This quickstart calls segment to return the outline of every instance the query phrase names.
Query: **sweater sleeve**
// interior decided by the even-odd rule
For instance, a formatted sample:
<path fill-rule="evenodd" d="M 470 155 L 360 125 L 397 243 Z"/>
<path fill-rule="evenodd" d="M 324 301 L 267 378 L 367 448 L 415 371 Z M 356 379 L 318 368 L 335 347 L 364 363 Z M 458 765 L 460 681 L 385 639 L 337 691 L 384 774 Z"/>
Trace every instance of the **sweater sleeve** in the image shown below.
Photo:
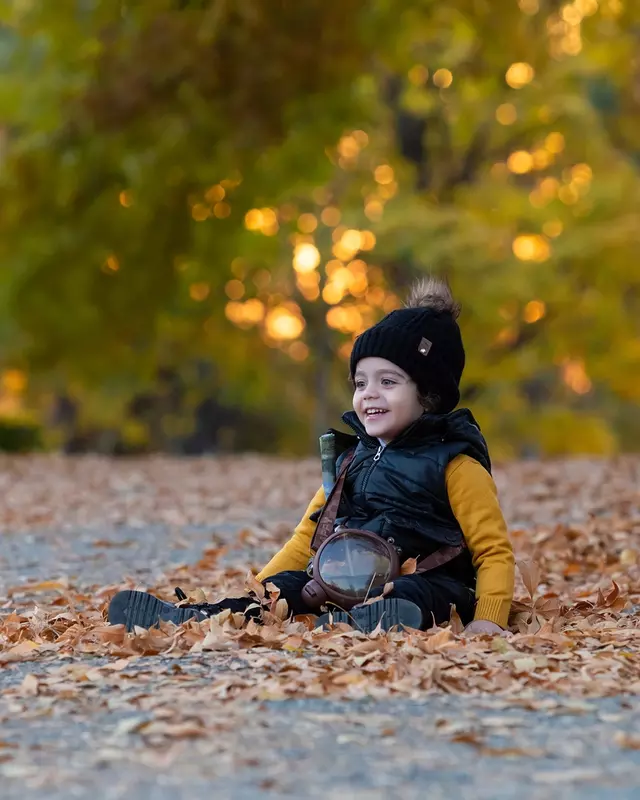
<path fill-rule="evenodd" d="M 321 486 L 312 499 L 302 519 L 295 529 L 291 537 L 285 544 L 272 558 L 256 577 L 258 581 L 263 581 L 267 578 L 280 572 L 294 570 L 305 570 L 311 555 L 311 543 L 317 524 L 309 519 L 310 515 L 325 505 L 325 492 Z"/>
<path fill-rule="evenodd" d="M 507 624 L 514 588 L 514 557 L 505 522 L 499 503 L 495 483 L 488 471 L 476 460 L 466 455 L 461 455 L 452 460 L 446 469 L 446 484 L 451 508 L 462 529 L 477 574 L 475 619 L 492 621 L 504 628 Z"/>

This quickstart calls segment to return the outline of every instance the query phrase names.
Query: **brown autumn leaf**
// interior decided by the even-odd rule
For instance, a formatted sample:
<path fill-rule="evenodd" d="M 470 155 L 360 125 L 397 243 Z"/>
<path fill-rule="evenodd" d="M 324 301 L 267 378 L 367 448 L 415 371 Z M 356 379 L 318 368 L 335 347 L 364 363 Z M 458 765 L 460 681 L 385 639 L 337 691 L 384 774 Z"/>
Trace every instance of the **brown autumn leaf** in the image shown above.
<path fill-rule="evenodd" d="M 281 591 L 279 587 L 278 587 L 272 582 L 268 582 L 264 585 L 267 593 L 268 591 L 269 597 L 272 601 L 276 601 L 279 599 Z"/>
<path fill-rule="evenodd" d="M 454 604 L 451 605 L 449 625 L 451 630 L 455 634 L 461 634 L 464 630 L 464 625 L 460 617 Z"/>
<path fill-rule="evenodd" d="M 400 573 L 403 576 L 407 575 L 411 575 L 415 573 L 417 568 L 417 558 L 408 558 L 403 562 L 401 566 Z"/>
<path fill-rule="evenodd" d="M 621 693 L 640 695 L 640 616 L 633 610 L 640 605 L 640 565 L 621 553 L 637 549 L 640 516 L 636 484 L 638 457 L 623 457 L 613 461 L 590 459 L 514 463 L 495 469 L 506 517 L 519 523 L 510 530 L 518 561 L 536 565 L 519 578 L 509 641 L 456 636 L 462 625 L 454 613 L 450 627 L 406 633 L 377 631 L 373 638 L 342 624 L 327 632 L 315 627 L 312 615 L 290 621 L 277 613 L 279 598 L 250 579 L 249 586 L 268 609 L 264 626 L 246 622 L 242 614 L 224 613 L 203 623 L 192 622 L 177 627 L 163 623 L 158 631 L 127 633 L 122 626 L 105 625 L 105 607 L 119 588 L 138 588 L 133 579 L 85 590 L 61 577 L 57 564 L 50 581 L 66 585 L 64 589 L 41 590 L 16 583 L 0 617 L 0 661 L 51 661 L 67 668 L 72 660 L 102 658 L 105 665 L 62 674 L 59 680 L 38 679 L 38 694 L 22 697 L 23 704 L 36 704 L 54 697 L 88 704 L 96 686 L 115 704 L 131 678 L 129 662 L 144 657 L 145 669 L 162 675 L 163 690 L 145 701 L 160 704 L 163 696 L 193 677 L 180 667 L 182 658 L 205 658 L 207 664 L 233 663 L 232 669 L 212 670 L 207 680 L 207 694 L 193 694 L 194 717 L 214 698 L 228 710 L 270 698 L 367 697 L 418 696 L 423 692 L 498 693 L 506 704 L 528 692 L 527 707 L 536 707 L 538 692 L 555 697 L 558 710 L 576 699 Z M 188 525 L 227 525 L 237 519 L 241 537 L 206 547 L 194 564 L 170 566 L 149 589 L 159 597 L 170 597 L 176 584 L 190 592 L 196 586 L 216 599 L 241 595 L 247 566 L 256 572 L 263 564 L 249 562 L 257 547 L 267 557 L 285 541 L 317 485 L 317 463 L 249 456 L 199 461 L 197 465 L 166 458 L 127 461 L 47 459 L 3 460 L 9 488 L 20 489 L 23 500 L 10 509 L 0 504 L 0 519 L 11 520 L 10 530 L 38 528 L 44 513 L 61 534 L 56 547 L 72 547 L 78 528 L 94 526 L 108 541 L 110 525 L 138 528 L 157 523 L 174 527 L 177 542 L 189 541 Z M 144 740 L 159 755 L 169 740 L 161 728 Z M 154 716 L 162 725 L 191 725 L 190 716 Z M 43 509 L 37 516 L 31 509 L 35 486 Z M 144 492 L 121 491 L 128 481 L 144 486 Z M 360 678 L 333 679 L 352 672 Z M 181 704 L 193 702 L 181 692 Z M 147 715 L 140 733 L 151 723 Z"/>
<path fill-rule="evenodd" d="M 530 559 L 516 559 L 517 567 L 530 598 L 534 601 L 540 581 L 540 570 L 538 565 Z"/>
<path fill-rule="evenodd" d="M 265 597 L 265 587 L 262 583 L 258 581 L 253 573 L 250 571 L 246 574 L 245 581 L 245 588 L 247 592 L 256 596 L 261 602 Z"/>
<path fill-rule="evenodd" d="M 198 587 L 192 590 L 187 593 L 187 601 L 184 602 L 199 604 L 207 602 L 207 596 L 203 588 Z"/>
<path fill-rule="evenodd" d="M 278 599 L 275 604 L 275 608 L 273 612 L 278 619 L 284 620 L 288 617 L 289 613 L 289 609 L 287 601 L 284 599 Z"/>

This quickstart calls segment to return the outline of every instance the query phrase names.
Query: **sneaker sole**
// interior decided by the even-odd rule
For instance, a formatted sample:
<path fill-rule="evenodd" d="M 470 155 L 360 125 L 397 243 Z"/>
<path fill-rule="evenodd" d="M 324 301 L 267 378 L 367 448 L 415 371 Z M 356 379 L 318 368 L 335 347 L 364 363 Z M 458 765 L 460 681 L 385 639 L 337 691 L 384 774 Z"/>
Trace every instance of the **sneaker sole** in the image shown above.
<path fill-rule="evenodd" d="M 194 609 L 182 608 L 161 600 L 150 594 L 145 592 L 126 590 L 117 593 L 111 600 L 108 611 L 108 619 L 111 624 L 123 624 L 129 632 L 136 626 L 147 629 L 157 626 L 160 620 L 167 621 L 179 625 L 190 619 L 205 619 L 206 615 Z"/>
<path fill-rule="evenodd" d="M 423 621 L 423 616 L 419 607 L 412 602 L 404 599 L 386 598 L 368 605 L 357 607 L 348 612 L 342 611 L 337 611 L 325 614 L 317 620 L 316 627 L 326 627 L 332 624 L 345 623 L 366 633 L 371 633 L 380 625 L 383 630 L 387 631 L 396 627 L 400 629 L 409 628 L 420 629 Z"/>

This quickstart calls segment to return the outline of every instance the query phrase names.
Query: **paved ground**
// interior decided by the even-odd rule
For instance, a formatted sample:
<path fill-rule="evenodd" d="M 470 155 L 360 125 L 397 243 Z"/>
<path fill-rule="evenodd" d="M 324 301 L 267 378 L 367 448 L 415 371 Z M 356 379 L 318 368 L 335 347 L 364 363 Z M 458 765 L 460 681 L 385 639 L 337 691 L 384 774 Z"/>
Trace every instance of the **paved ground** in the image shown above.
<path fill-rule="evenodd" d="M 236 800 L 263 798 L 450 798 L 638 798 L 640 788 L 640 701 L 623 698 L 589 702 L 522 696 L 521 707 L 509 707 L 497 697 L 431 696 L 414 701 L 337 703 L 326 700 L 271 702 L 231 709 L 222 698 L 210 700 L 208 719 L 189 719 L 197 692 L 205 692 L 211 670 L 246 669 L 246 665 L 211 653 L 197 659 L 170 659 L 140 660 L 107 678 L 97 673 L 104 660 L 19 664 L 0 670 L 0 781 L 2 798 L 112 798 L 173 800 L 218 797 Z M 116 583 L 124 574 L 135 575 L 142 585 L 150 582 L 169 564 L 194 562 L 208 543 L 233 536 L 233 526 L 213 530 L 201 528 L 175 539 L 162 527 L 65 533 L 64 538 L 51 533 L 4 535 L 0 565 L 0 592 L 34 580 L 76 576 L 86 585 Z M 43 697 L 18 689 L 29 672 L 44 683 L 67 670 L 88 670 L 83 690 Z M 149 727 L 154 692 L 171 684 L 175 701 L 188 711 L 181 728 L 158 729 L 158 713 Z M 189 734 L 189 725 L 205 725 L 215 733 L 204 739 Z"/>

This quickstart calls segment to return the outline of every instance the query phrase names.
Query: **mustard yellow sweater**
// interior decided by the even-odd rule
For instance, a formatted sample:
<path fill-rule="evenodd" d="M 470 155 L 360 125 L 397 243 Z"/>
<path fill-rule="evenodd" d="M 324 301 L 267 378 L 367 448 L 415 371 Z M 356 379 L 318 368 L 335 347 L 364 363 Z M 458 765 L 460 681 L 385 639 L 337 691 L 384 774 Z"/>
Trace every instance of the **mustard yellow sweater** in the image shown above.
<path fill-rule="evenodd" d="M 506 628 L 514 587 L 514 557 L 505 521 L 498 502 L 496 487 L 492 477 L 480 463 L 466 455 L 459 455 L 450 462 L 445 473 L 448 496 L 452 510 L 462 529 L 477 574 L 475 619 L 491 621 Z M 308 517 L 325 504 L 325 495 L 322 486 L 316 493 L 292 536 L 256 577 L 261 581 L 281 571 L 306 569 L 311 553 L 311 543 L 316 525 Z"/>

